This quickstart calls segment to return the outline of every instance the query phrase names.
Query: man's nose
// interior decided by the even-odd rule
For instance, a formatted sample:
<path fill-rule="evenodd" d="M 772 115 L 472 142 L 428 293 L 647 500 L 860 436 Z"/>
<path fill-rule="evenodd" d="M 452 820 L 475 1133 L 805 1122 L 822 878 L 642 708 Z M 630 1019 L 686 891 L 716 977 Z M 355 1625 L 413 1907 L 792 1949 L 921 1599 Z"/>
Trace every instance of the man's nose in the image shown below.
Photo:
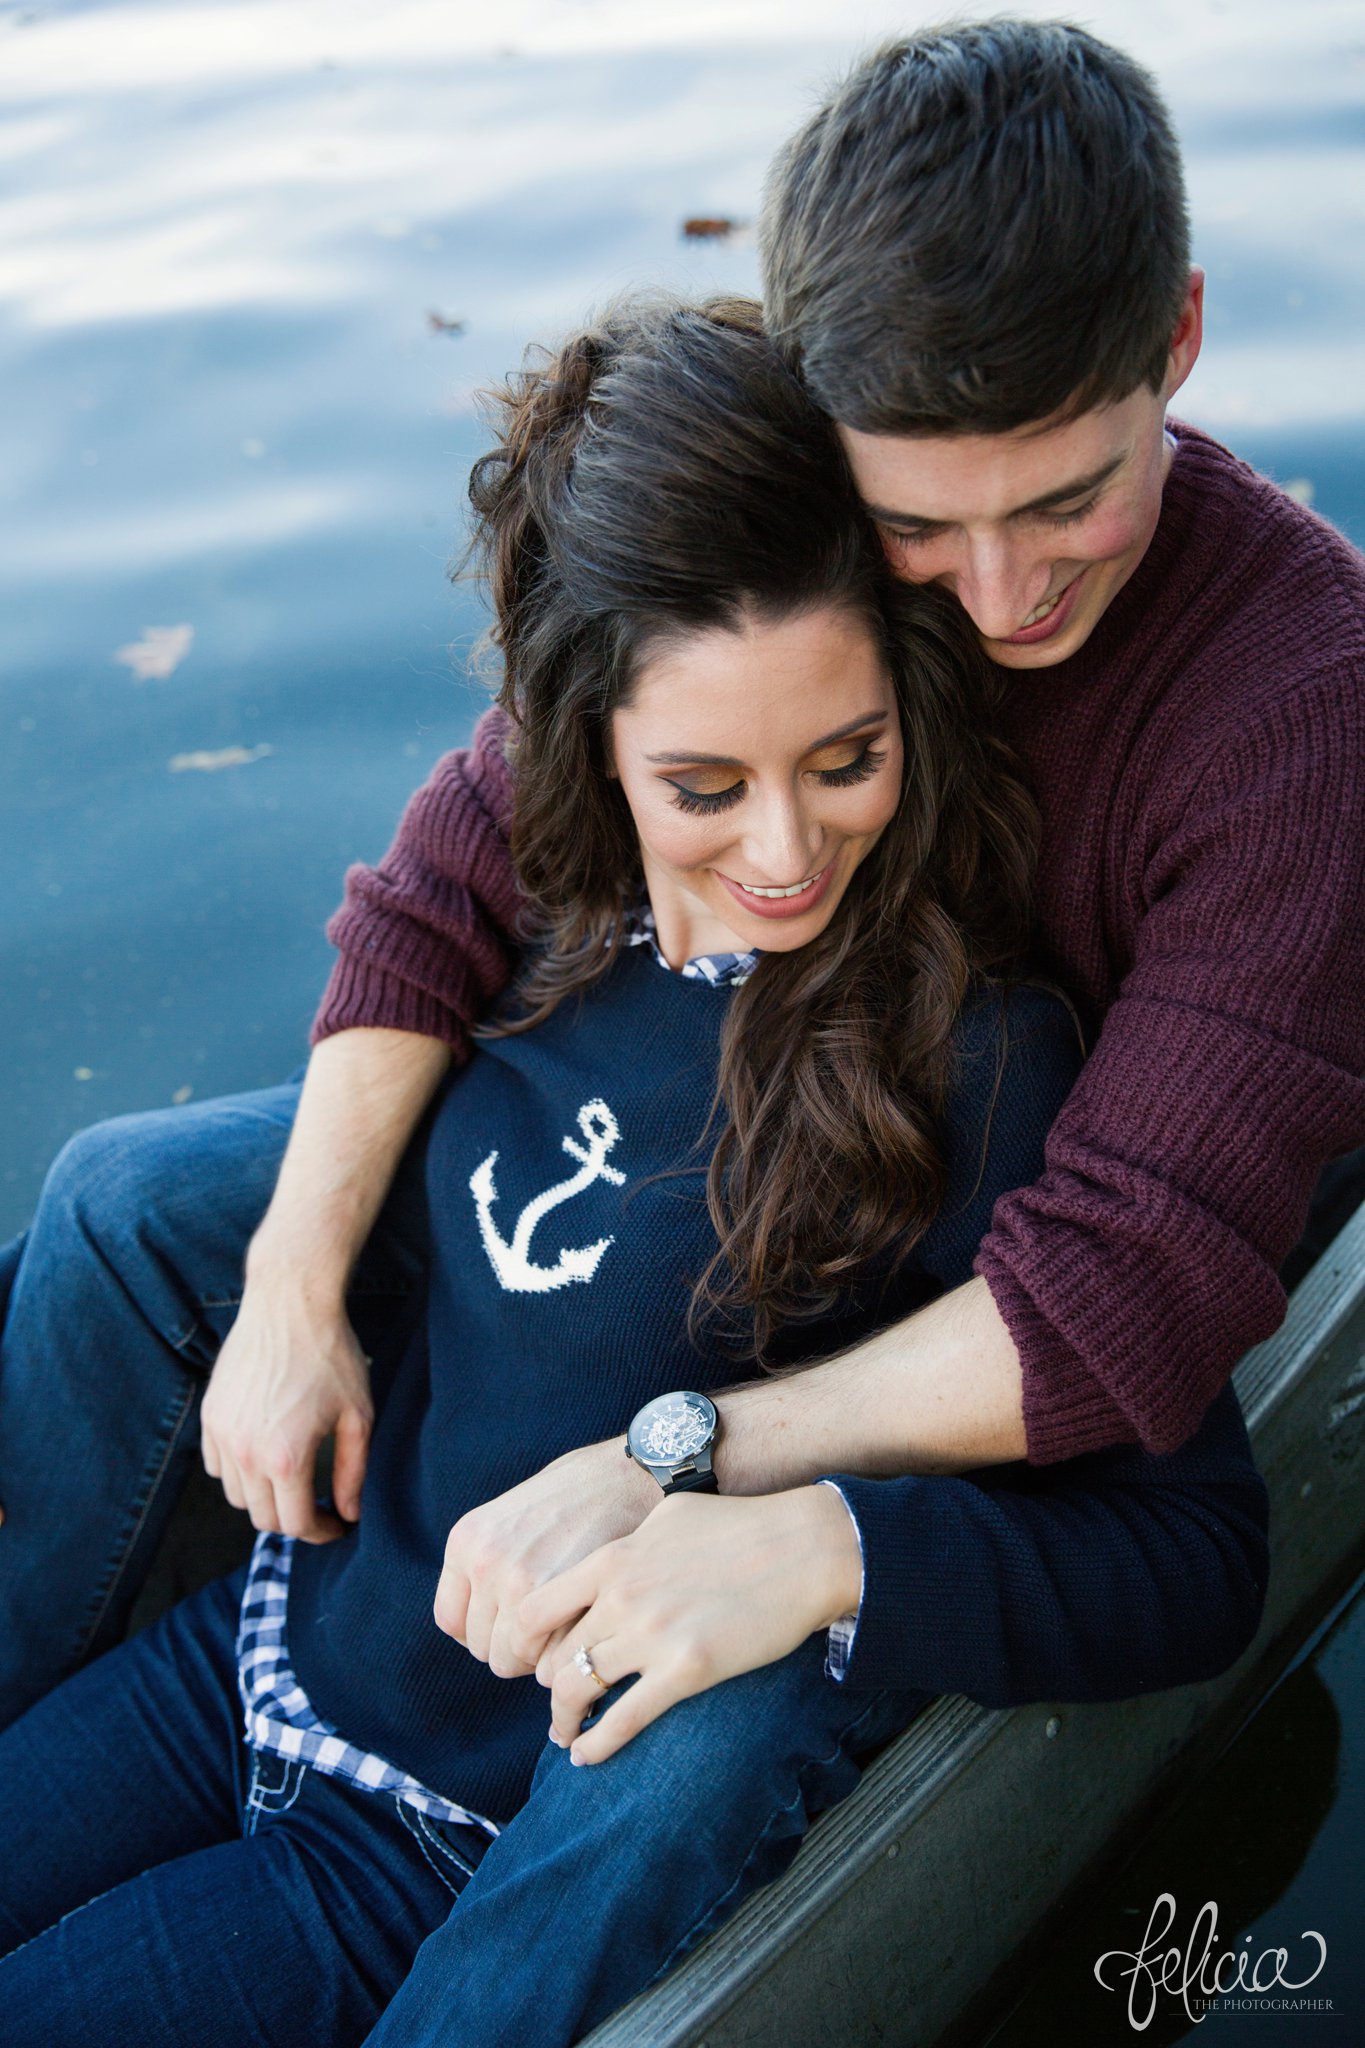
<path fill-rule="evenodd" d="M 1006 639 L 1020 630 L 1031 609 L 1045 598 L 1051 573 L 1049 564 L 1039 562 L 1009 536 L 966 537 L 962 555 L 952 582 L 959 600 L 985 638 Z"/>

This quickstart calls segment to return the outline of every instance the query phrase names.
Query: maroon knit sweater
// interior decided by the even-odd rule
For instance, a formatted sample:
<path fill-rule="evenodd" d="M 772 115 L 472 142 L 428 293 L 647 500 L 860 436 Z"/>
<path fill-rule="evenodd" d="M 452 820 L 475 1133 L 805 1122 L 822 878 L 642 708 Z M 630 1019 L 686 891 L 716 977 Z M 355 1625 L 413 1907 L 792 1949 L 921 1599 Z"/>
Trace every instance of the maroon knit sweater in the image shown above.
<path fill-rule="evenodd" d="M 1081 650 L 1063 664 L 1009 675 L 1007 721 L 1041 804 L 1044 832 L 1037 915 L 1044 960 L 1080 1003 L 1093 1050 L 1048 1142 L 1044 1178 L 999 1202 L 977 1262 L 1022 1357 L 1029 1458 L 1042 1463 L 1128 1440 L 1169 1451 L 1188 1438 L 1243 1351 L 1278 1327 L 1285 1304 L 1276 1269 L 1299 1235 L 1322 1163 L 1365 1139 L 1365 563 L 1338 535 L 1195 429 L 1173 425 L 1178 442 L 1152 547 Z M 312 1038 L 360 1025 L 406 1028 L 467 1048 L 466 1028 L 506 982 L 516 889 L 505 837 L 512 802 L 504 717 L 490 711 L 467 750 L 446 755 L 408 805 L 393 846 L 377 868 L 353 867 L 329 935 L 341 951 Z"/>

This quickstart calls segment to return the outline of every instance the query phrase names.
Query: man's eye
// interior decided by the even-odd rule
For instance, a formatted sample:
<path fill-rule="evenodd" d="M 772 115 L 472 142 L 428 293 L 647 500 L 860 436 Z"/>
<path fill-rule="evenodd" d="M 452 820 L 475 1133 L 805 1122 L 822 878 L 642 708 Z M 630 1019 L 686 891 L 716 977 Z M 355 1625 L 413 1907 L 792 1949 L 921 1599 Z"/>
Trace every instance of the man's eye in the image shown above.
<path fill-rule="evenodd" d="M 905 529 L 882 527 L 882 534 L 893 546 L 910 548 L 938 538 L 943 529 L 935 527 L 926 527 Z"/>
<path fill-rule="evenodd" d="M 1093 498 L 1081 505 L 1062 511 L 1053 511 L 1043 515 L 1049 525 L 1056 527 L 1064 527 L 1077 523 L 1087 517 L 1095 508 L 1097 500 Z"/>
<path fill-rule="evenodd" d="M 739 801 L 744 793 L 745 785 L 742 780 L 720 791 L 708 793 L 693 791 L 680 784 L 669 782 L 675 793 L 673 800 L 679 809 L 690 814 L 714 814 L 727 809 Z"/>

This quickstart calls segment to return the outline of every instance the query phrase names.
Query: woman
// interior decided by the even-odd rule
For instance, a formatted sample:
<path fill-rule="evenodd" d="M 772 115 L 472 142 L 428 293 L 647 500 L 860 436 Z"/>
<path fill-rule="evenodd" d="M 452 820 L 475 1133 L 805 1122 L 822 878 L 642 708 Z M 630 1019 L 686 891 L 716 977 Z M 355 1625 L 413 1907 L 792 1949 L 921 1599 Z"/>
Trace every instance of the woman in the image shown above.
<path fill-rule="evenodd" d="M 885 1478 L 860 1470 L 833 1429 L 826 1483 L 705 1499 L 715 1409 L 754 1369 L 795 1369 L 963 1279 L 997 1193 L 1029 1176 L 1076 1061 L 1066 1010 L 1035 989 L 1001 990 L 1025 945 L 1031 809 L 988 725 L 985 682 L 951 616 L 886 578 L 831 437 L 739 305 L 626 307 L 505 393 L 499 443 L 472 485 L 519 744 L 514 846 L 529 905 L 525 953 L 512 996 L 438 1108 L 425 1161 L 433 1246 L 426 1309 L 384 1398 L 356 1534 L 321 1548 L 262 1537 L 252 1563 L 62 1687 L 0 1737 L 0 2039 L 330 2043 L 446 2037 L 568 2041 L 694 1941 L 791 1855 L 807 1814 L 851 1788 L 857 1763 L 942 1688 L 991 1699 L 1112 1696 L 1220 1670 L 1254 1631 L 1264 1580 L 1264 1502 L 1231 1396 L 1174 1460 L 1123 1452 L 983 1481 Z M 548 1582 L 490 1632 L 473 1594 L 430 1613 L 446 1531 L 546 1466 L 624 1435 L 659 1503 L 638 1528 Z"/>

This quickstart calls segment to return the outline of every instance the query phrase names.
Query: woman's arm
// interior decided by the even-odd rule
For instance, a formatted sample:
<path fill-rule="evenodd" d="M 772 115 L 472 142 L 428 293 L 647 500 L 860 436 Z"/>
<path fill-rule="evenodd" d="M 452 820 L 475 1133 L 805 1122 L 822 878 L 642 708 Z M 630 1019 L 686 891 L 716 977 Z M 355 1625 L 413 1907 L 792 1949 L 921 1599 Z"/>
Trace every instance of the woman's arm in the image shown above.
<path fill-rule="evenodd" d="M 1236 1396 L 1229 1387 L 1218 1397 L 1192 1440 L 1167 1457 L 1126 1449 L 1094 1454 L 1040 1470 L 1016 1466 L 963 1477 L 835 1480 L 858 1527 L 865 1573 L 862 1606 L 843 1682 L 964 1694 L 987 1705 L 1006 1706 L 1041 1698 L 1103 1701 L 1206 1679 L 1223 1671 L 1249 1643 L 1259 1622 L 1268 1577 L 1267 1492 L 1255 1468 Z"/>
<path fill-rule="evenodd" d="M 345 1292 L 351 1268 L 375 1221 L 407 1143 L 452 1060 L 450 1045 L 409 1031 L 360 1028 L 325 1039 L 313 1052 L 274 1196 L 248 1251 L 242 1304 L 216 1362 L 202 1406 L 202 1446 L 206 1469 L 221 1480 L 230 1501 L 248 1510 L 255 1525 L 318 1541 L 340 1534 L 343 1522 L 319 1512 L 314 1495 L 315 1454 L 325 1437 L 336 1434 L 333 1494 L 340 1517 L 357 1518 L 372 1419 L 368 1365 L 346 1317 Z"/>

